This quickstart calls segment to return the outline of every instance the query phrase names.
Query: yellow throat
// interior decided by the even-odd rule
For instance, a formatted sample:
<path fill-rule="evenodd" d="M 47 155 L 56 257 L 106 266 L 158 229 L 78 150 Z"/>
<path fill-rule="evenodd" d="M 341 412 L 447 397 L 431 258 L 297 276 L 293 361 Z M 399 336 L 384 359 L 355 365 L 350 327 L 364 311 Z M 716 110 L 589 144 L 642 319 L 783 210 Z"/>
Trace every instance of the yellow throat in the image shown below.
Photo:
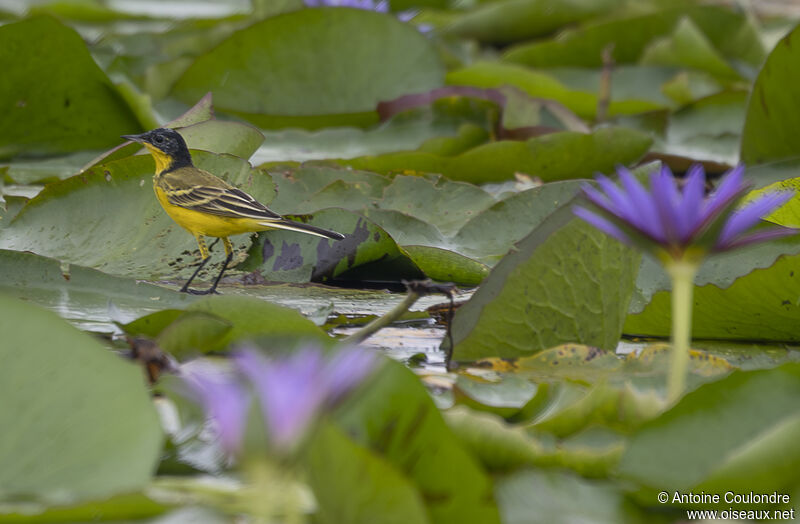
<path fill-rule="evenodd" d="M 155 161 L 156 170 L 155 171 L 157 175 L 168 169 L 171 165 L 173 161 L 172 157 L 168 155 L 159 149 L 147 143 L 144 143 L 145 147 L 149 150 Z"/>

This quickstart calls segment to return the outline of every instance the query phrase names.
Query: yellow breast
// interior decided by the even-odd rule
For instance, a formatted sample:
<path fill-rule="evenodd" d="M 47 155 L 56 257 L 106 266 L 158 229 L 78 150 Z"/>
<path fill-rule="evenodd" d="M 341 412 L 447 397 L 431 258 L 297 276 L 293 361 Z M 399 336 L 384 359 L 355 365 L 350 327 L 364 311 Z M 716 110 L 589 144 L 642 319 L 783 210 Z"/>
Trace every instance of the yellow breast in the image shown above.
<path fill-rule="evenodd" d="M 270 229 L 252 219 L 224 217 L 187 209 L 170 203 L 163 189 L 157 184 L 157 177 L 154 177 L 154 188 L 157 199 L 168 215 L 183 228 L 194 234 L 199 234 L 214 237 L 226 237 L 232 235 Z"/>

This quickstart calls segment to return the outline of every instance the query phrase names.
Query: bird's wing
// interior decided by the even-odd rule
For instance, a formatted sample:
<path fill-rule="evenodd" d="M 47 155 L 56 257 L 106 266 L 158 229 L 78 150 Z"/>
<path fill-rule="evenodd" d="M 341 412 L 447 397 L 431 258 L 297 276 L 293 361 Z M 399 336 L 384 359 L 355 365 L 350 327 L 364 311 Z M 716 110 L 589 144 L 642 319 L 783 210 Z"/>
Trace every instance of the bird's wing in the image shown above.
<path fill-rule="evenodd" d="M 250 218 L 258 220 L 280 220 L 281 216 L 271 211 L 265 206 L 243 191 L 233 187 L 211 174 L 196 168 L 188 168 L 192 171 L 183 169 L 164 174 L 158 182 L 170 203 L 177 206 L 214 215 L 236 218 Z"/>

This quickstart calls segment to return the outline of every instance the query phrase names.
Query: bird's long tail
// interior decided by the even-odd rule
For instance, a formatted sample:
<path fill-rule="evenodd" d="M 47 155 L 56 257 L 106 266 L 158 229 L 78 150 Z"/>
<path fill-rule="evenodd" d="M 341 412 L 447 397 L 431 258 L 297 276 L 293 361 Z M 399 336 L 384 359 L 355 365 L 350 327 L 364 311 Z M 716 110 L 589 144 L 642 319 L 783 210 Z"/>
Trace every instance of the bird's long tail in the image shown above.
<path fill-rule="evenodd" d="M 282 220 L 268 221 L 261 222 L 261 224 L 269 228 L 290 230 L 332 239 L 339 240 L 346 238 L 342 234 L 304 223 L 283 219 Z"/>

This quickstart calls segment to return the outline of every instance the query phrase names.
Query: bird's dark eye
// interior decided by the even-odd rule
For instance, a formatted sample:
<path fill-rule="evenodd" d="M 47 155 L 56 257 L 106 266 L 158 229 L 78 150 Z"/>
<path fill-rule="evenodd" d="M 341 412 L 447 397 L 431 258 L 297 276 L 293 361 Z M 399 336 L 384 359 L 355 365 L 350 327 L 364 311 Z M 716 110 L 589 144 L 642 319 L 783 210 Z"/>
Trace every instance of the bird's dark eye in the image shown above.
<path fill-rule="evenodd" d="M 163 143 L 164 141 L 164 137 L 160 135 L 156 135 L 154 138 L 154 141 L 158 143 Z"/>

